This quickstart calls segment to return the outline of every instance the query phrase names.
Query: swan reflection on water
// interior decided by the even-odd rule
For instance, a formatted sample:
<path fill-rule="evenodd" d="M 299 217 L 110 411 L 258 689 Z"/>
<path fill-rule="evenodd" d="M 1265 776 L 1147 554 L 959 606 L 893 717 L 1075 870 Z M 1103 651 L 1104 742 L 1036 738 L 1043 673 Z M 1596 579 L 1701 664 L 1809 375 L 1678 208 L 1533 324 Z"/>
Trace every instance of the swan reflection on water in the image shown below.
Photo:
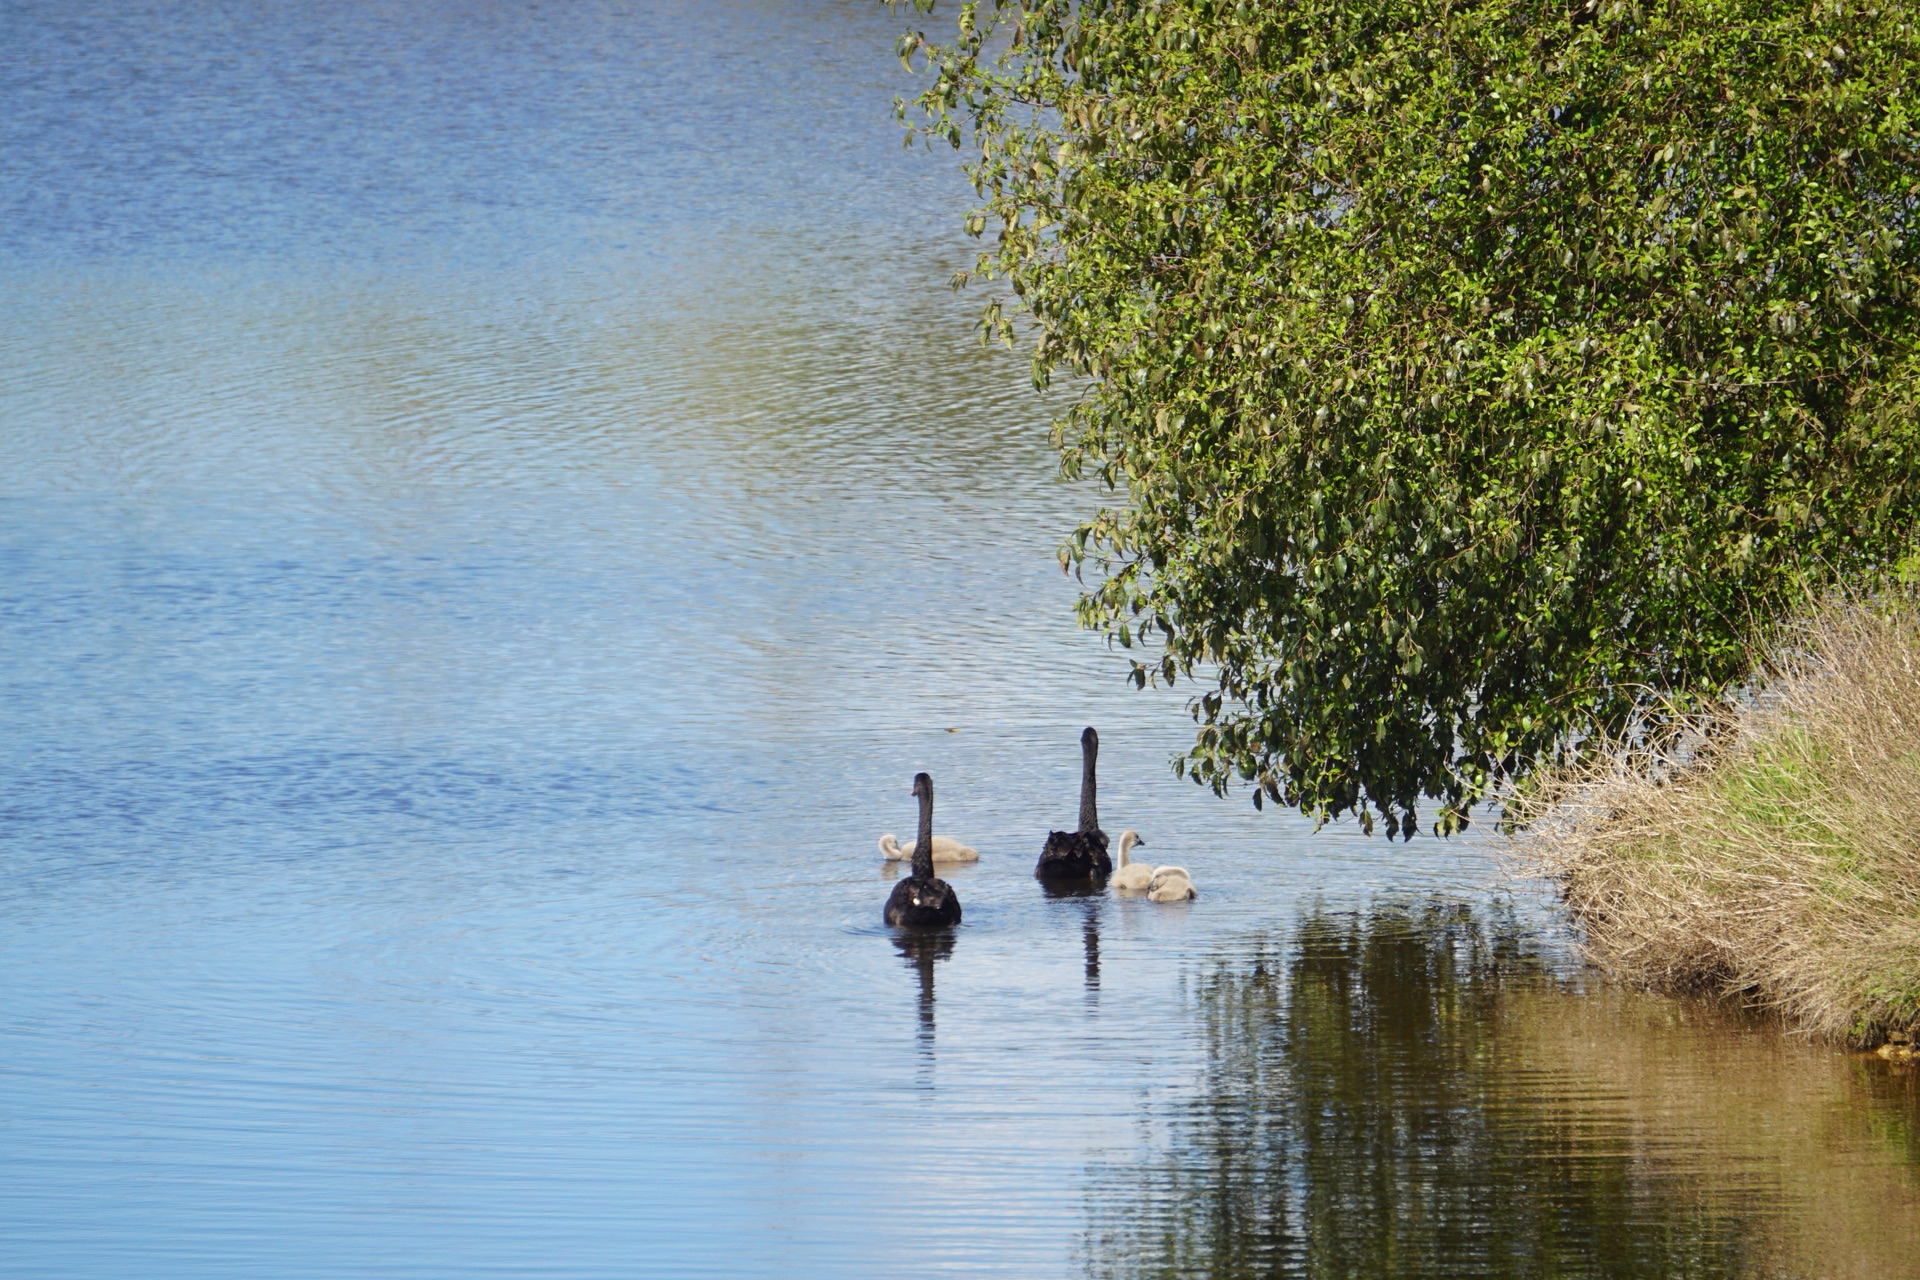
<path fill-rule="evenodd" d="M 1088 995 L 1098 994 L 1100 982 L 1100 953 L 1099 920 L 1107 898 L 1105 878 L 1089 880 L 1044 880 L 1040 882 L 1043 894 L 1049 900 L 1080 900 L 1083 906 L 1082 931 L 1085 960 L 1085 982 Z"/>
<path fill-rule="evenodd" d="M 1100 905 L 1098 901 L 1089 901 L 1083 926 L 1084 965 L 1086 990 L 1089 996 L 1098 994 L 1100 983 L 1100 954 L 1099 921 Z"/>
<path fill-rule="evenodd" d="M 908 930 L 896 932 L 893 936 L 894 943 L 909 967 L 917 973 L 919 985 L 919 1034 L 925 1048 L 931 1050 L 935 1029 L 935 964 L 950 959 L 956 943 L 956 934 L 951 930 Z"/>

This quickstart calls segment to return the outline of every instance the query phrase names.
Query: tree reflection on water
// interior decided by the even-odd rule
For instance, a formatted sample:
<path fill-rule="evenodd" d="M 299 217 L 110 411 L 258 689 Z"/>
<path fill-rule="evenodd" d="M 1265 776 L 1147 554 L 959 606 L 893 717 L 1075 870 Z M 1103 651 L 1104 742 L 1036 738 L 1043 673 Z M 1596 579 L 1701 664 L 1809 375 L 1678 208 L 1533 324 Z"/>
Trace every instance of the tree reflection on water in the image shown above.
<path fill-rule="evenodd" d="M 1660 1033 L 1615 999 L 1570 995 L 1509 917 L 1482 920 L 1458 905 L 1431 905 L 1309 917 L 1288 943 L 1212 969 L 1197 984 L 1207 1062 L 1195 1099 L 1170 1110 L 1167 1140 L 1142 1168 L 1102 1171 L 1091 1194 L 1088 1271 L 1099 1276 L 1314 1277 L 1484 1276 L 1739 1277 L 1804 1274 L 1777 1250 L 1779 1220 L 1795 1208 L 1768 1151 L 1707 1150 L 1685 1083 L 1657 1057 Z M 1766 1068 L 1748 1029 L 1733 1062 L 1752 1069 L 1747 1080 L 1719 1079 L 1723 1099 L 1749 1088 L 1800 1088 L 1799 1067 Z M 1902 1156 L 1881 1170 L 1876 1195 L 1907 1201 L 1914 1182 Z M 1809 1056 L 1826 1081 L 1846 1062 Z M 1898 1258 L 1912 1236 L 1905 1227 L 1889 1249 Z M 1780 1142 L 1801 1140 L 1786 1124 Z M 1821 1273 L 1855 1274 L 1843 1263 Z"/>

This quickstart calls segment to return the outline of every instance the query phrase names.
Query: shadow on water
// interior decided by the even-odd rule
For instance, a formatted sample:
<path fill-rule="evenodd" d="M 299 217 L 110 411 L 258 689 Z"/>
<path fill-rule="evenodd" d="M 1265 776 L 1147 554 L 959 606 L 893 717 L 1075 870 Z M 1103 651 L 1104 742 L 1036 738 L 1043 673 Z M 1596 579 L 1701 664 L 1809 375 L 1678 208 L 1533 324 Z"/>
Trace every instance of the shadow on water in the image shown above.
<path fill-rule="evenodd" d="M 1390 1276 L 1723 1277 L 1911 1274 L 1919 1244 L 1914 1073 L 1787 1040 L 1769 1025 L 1714 1009 L 1611 990 L 1573 992 L 1508 917 L 1478 918 L 1462 906 L 1431 905 L 1309 916 L 1290 940 L 1205 972 L 1195 994 L 1207 1064 L 1190 1103 L 1154 1103 L 1142 1125 L 1167 1120 L 1156 1154 L 1137 1167 L 1096 1172 L 1089 1203 L 1088 1274 L 1115 1277 Z"/>

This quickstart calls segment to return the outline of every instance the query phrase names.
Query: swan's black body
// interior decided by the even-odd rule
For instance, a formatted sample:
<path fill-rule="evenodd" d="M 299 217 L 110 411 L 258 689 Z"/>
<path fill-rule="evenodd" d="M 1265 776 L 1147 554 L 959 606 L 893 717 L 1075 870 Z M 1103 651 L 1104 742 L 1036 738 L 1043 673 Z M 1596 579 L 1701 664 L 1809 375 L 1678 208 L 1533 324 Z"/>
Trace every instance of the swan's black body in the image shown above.
<path fill-rule="evenodd" d="M 1091 726 L 1082 733 L 1083 767 L 1079 828 L 1074 832 L 1053 831 L 1048 836 L 1035 871 L 1036 877 L 1048 881 L 1073 881 L 1104 880 L 1112 871 L 1107 835 L 1099 828 L 1096 801 L 1096 766 L 1099 736 Z"/>
<path fill-rule="evenodd" d="M 889 897 L 884 910 L 885 922 L 892 926 L 910 928 L 938 928 L 958 924 L 963 916 L 956 892 L 945 881 L 931 877 L 924 881 L 911 877 L 897 883 Z"/>
<path fill-rule="evenodd" d="M 933 845 L 932 816 L 933 794 L 930 776 L 921 772 L 915 776 L 913 792 L 921 800 L 918 836 L 910 877 L 895 884 L 884 908 L 884 921 L 891 926 L 913 928 L 936 928 L 959 924 L 962 914 L 959 899 L 951 886 L 933 875 L 932 849 Z"/>
<path fill-rule="evenodd" d="M 1057 831 L 1049 832 L 1034 874 L 1043 881 L 1062 881 L 1103 879 L 1111 874 L 1111 862 L 1106 835 L 1098 830 L 1089 833 Z"/>

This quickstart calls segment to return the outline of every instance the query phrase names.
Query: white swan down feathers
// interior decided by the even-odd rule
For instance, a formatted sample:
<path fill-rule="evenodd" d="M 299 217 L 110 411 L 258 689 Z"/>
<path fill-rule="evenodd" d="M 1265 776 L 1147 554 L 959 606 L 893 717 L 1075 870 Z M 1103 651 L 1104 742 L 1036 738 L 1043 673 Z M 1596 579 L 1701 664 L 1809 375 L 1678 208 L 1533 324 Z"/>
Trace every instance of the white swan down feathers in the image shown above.
<path fill-rule="evenodd" d="M 1187 870 L 1177 866 L 1164 866 L 1155 869 L 1149 888 L 1148 900 L 1159 903 L 1184 901 L 1198 897 Z"/>
<path fill-rule="evenodd" d="M 1155 867 L 1151 863 L 1133 861 L 1129 855 L 1134 847 L 1144 847 L 1146 842 L 1131 828 L 1120 835 L 1118 864 L 1109 882 L 1117 890 L 1146 891 L 1150 901 L 1162 903 L 1187 901 L 1198 897 L 1189 872 L 1185 867 L 1169 865 Z"/>
<path fill-rule="evenodd" d="M 932 844 L 934 862 L 973 862 L 979 859 L 978 851 L 951 837 L 935 835 Z M 893 833 L 886 833 L 879 838 L 879 848 L 887 861 L 911 861 L 917 842 L 911 839 L 902 846 Z"/>
<path fill-rule="evenodd" d="M 1149 888 L 1155 871 L 1150 863 L 1130 861 L 1130 851 L 1137 846 L 1144 847 L 1145 842 L 1134 829 L 1127 829 L 1121 833 L 1118 850 L 1118 864 L 1109 882 L 1113 888 L 1121 890 L 1145 890 Z"/>

